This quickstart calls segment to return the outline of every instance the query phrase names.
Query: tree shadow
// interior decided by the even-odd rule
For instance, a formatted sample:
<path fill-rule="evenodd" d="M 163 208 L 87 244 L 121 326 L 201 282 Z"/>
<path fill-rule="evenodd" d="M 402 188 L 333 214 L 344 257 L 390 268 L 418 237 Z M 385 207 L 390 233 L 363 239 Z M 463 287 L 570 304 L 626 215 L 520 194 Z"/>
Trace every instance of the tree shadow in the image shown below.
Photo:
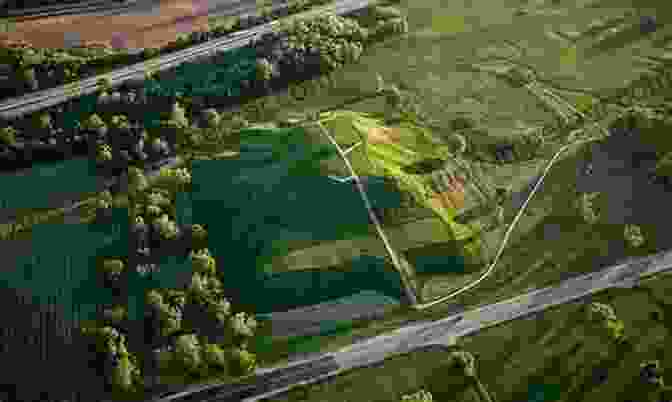
<path fill-rule="evenodd" d="M 587 49 L 585 53 L 587 57 L 594 57 L 606 52 L 611 51 L 628 46 L 648 37 L 654 32 L 663 27 L 644 18 L 639 23 L 625 29 L 613 35 L 608 37 Z"/>

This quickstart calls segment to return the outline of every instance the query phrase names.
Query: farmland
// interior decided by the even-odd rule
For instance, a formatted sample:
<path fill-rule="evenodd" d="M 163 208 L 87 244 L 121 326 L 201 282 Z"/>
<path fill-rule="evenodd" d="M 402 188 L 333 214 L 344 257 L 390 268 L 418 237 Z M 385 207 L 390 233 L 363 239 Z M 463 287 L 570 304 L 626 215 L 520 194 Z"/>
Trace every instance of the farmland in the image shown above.
<path fill-rule="evenodd" d="M 669 128 L 669 30 L 662 7 L 621 2 L 536 2 L 476 1 L 430 2 L 421 7 L 402 1 L 397 6 L 408 18 L 397 19 L 398 10 L 384 7 L 357 16 L 357 22 L 323 19 L 324 35 L 338 37 L 338 52 L 307 35 L 315 25 L 301 25 L 289 36 L 295 48 L 321 49 L 318 56 L 277 46 L 284 36 L 277 33 L 242 51 L 216 56 L 199 67 L 184 65 L 148 78 L 142 90 L 108 88 L 90 99 L 88 117 L 60 132 L 95 139 L 97 146 L 86 149 L 100 168 L 127 172 L 127 188 L 87 196 L 91 206 L 41 220 L 26 207 L 16 213 L 25 220 L 20 229 L 4 225 L 2 237 L 16 241 L 44 234 L 45 222 L 90 224 L 107 239 L 99 257 L 106 291 L 105 329 L 87 327 L 94 340 L 114 339 L 124 370 L 100 368 L 117 376 L 115 385 L 134 389 L 132 397 L 142 398 L 142 374 L 155 369 L 131 316 L 146 306 L 155 325 L 154 342 L 161 343 L 158 383 L 182 384 L 232 378 L 284 360 L 296 352 L 336 350 L 357 338 L 392 330 L 408 320 L 437 319 L 457 309 L 485 305 L 620 261 L 670 248 L 668 224 L 660 219 L 671 202 L 666 161 L 671 150 L 660 134 Z M 623 350 L 598 344 L 573 351 L 571 342 L 583 343 L 581 309 L 568 304 L 527 319 L 510 322 L 461 340 L 464 349 L 477 353 L 480 380 L 500 401 L 521 400 L 536 386 L 557 387 L 568 400 L 587 400 L 602 392 L 615 398 L 634 377 L 632 370 L 642 358 L 660 358 L 667 340 L 665 287 L 669 279 L 661 277 L 634 289 L 605 291 L 593 299 L 612 304 L 631 338 L 633 349 Z M 473 400 L 472 390 L 456 375 L 444 375 L 444 352 L 422 351 L 388 361 L 381 367 L 358 370 L 321 385 L 301 388 L 281 399 L 325 401 L 348 398 L 391 401 L 424 387 L 438 400 Z M 319 325 L 323 336 L 273 339 L 272 314 L 375 290 L 387 301 L 415 294 L 423 304 L 449 295 L 487 273 L 492 272 L 479 286 L 422 312 L 391 303 L 383 316 Z M 13 137 L 45 143 L 64 119 L 52 111 L 54 121 L 42 114 L 5 128 L 1 140 Z M 184 168 L 163 170 L 148 184 L 138 169 L 171 154 L 185 158 Z M 107 227 L 117 210 L 130 213 L 129 239 Z M 361 36 L 381 14 L 389 21 L 379 36 Z M 591 386 L 587 378 L 609 365 L 607 383 Z M 247 314 L 270 314 L 271 320 L 246 321 Z M 144 304 L 130 301 L 144 298 L 149 286 L 159 288 Z M 137 246 L 124 254 L 119 247 L 127 239 Z M 347 159 L 360 181 L 355 180 L 339 149 L 347 149 Z M 375 394 L 362 388 L 379 378 Z M 156 112 L 140 112 L 139 105 L 156 105 Z M 201 347 L 204 365 L 190 352 Z M 306 78 L 290 74 L 303 64 Z M 263 48 L 274 54 L 259 62 Z M 658 310 L 647 319 L 637 312 Z M 92 274 L 86 283 L 101 288 Z M 17 153 L 9 143 L 0 150 Z M 557 384 L 545 384 L 547 378 L 558 378 Z M 145 277 L 159 267 L 151 282 Z M 614 355 L 628 362 L 618 366 Z"/>

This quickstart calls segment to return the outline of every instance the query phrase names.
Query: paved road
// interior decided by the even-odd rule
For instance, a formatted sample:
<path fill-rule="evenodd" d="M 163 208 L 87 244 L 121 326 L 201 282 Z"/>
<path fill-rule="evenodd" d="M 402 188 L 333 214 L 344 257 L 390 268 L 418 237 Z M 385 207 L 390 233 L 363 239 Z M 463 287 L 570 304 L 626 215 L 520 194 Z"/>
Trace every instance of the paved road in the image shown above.
<path fill-rule="evenodd" d="M 151 46 L 159 47 L 174 39 L 178 33 L 187 33 L 205 28 L 209 18 L 227 16 L 248 16 L 254 14 L 259 6 L 256 0 L 133 0 L 122 6 L 107 5 L 105 10 L 100 8 L 69 15 L 58 15 L 14 21 L 12 29 L 0 35 L 4 39 L 28 41 L 37 47 L 77 47 L 88 41 L 108 43 L 115 47 L 138 49 Z M 287 4 L 287 0 L 269 0 L 269 4 L 275 9 Z"/>
<path fill-rule="evenodd" d="M 246 30 L 238 31 L 217 39 L 196 45 L 180 51 L 171 53 L 143 62 L 117 69 L 111 72 L 83 79 L 73 83 L 24 95 L 20 97 L 7 100 L 0 102 L 0 118 L 11 120 L 48 107 L 63 103 L 69 100 L 93 93 L 98 90 L 98 81 L 102 78 L 108 78 L 114 87 L 128 80 L 135 79 L 143 79 L 147 69 L 151 68 L 155 71 L 162 71 L 218 53 L 240 48 L 248 45 L 261 35 L 272 32 L 278 24 L 277 20 L 270 23 L 259 25 Z M 314 8 L 295 15 L 304 18 L 310 18 L 327 13 L 341 15 L 365 8 L 371 0 L 338 0 L 328 5 Z"/>
<path fill-rule="evenodd" d="M 433 346 L 449 345 L 451 338 L 465 336 L 494 325 L 535 313 L 553 306 L 577 300 L 605 289 L 615 287 L 631 287 L 643 277 L 672 270 L 672 251 L 667 251 L 643 258 L 631 259 L 625 262 L 602 270 L 563 281 L 559 285 L 531 291 L 508 300 L 452 315 L 444 319 L 431 322 L 410 324 L 395 331 L 359 342 L 341 350 L 301 361 L 282 367 L 258 370 L 256 376 L 237 383 L 197 388 L 178 394 L 157 399 L 156 402 L 171 402 L 192 401 L 211 402 L 238 401 L 253 402 L 281 393 L 300 383 L 313 383 L 350 369 L 372 365 L 394 355 Z"/>

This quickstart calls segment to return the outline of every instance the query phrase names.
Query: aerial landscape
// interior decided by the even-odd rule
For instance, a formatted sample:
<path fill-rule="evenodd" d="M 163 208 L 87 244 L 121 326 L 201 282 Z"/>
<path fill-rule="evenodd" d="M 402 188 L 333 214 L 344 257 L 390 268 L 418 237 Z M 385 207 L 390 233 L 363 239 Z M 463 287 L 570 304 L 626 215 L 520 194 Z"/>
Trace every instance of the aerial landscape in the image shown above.
<path fill-rule="evenodd" d="M 659 0 L 128 0 L 8 0 L 0 4 L 0 297 L 8 313 L 0 330 L 0 402 L 128 401 L 493 402 L 671 402 L 672 388 L 664 380 L 672 375 L 672 231 L 666 217 L 672 204 L 672 46 L 671 6 Z"/>

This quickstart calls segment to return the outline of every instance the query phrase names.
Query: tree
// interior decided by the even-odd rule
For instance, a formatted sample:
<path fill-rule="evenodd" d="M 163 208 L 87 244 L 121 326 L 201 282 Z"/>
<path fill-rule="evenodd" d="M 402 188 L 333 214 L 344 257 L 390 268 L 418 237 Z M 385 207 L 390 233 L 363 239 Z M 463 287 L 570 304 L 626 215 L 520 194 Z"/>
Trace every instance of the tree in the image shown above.
<path fill-rule="evenodd" d="M 149 184 L 142 170 L 136 167 L 129 167 L 128 170 L 128 189 L 129 196 L 134 197 L 132 198 L 139 196 L 142 192 L 148 188 Z M 133 208 L 133 202 L 132 205 Z"/>
<path fill-rule="evenodd" d="M 7 126 L 9 127 L 3 127 L 0 131 L 0 144 L 10 145 L 14 145 L 16 141 L 16 137 L 17 131 L 11 126 Z"/>
<path fill-rule="evenodd" d="M 186 116 L 186 111 L 179 102 L 174 102 L 171 109 L 170 120 L 177 123 L 180 128 L 185 128 L 189 126 L 189 122 Z"/>
<path fill-rule="evenodd" d="M 247 345 L 247 340 L 253 336 L 254 332 L 257 327 L 257 323 L 255 319 L 251 316 L 243 312 L 238 312 L 230 319 L 231 325 L 236 343 L 243 346 Z"/>
<path fill-rule="evenodd" d="M 231 373 L 240 376 L 248 374 L 253 372 L 257 366 L 255 355 L 248 351 L 244 346 L 233 348 L 231 352 L 230 369 Z"/>
<path fill-rule="evenodd" d="M 624 237 L 628 245 L 633 248 L 637 248 L 642 246 L 645 242 L 645 239 L 639 226 L 631 224 L 626 224 L 624 230 Z"/>
<path fill-rule="evenodd" d="M 642 388 L 640 388 L 640 394 L 645 394 L 649 400 L 659 402 L 668 402 L 672 397 L 672 387 L 665 385 L 662 368 L 659 360 L 648 360 L 640 363 L 640 372 L 639 372 Z"/>
<path fill-rule="evenodd" d="M 256 60 L 255 71 L 255 76 L 256 80 L 260 81 L 265 82 L 269 81 L 272 77 L 274 72 L 273 70 L 273 66 L 268 59 L 264 58 L 260 58 Z"/>
<path fill-rule="evenodd" d="M 97 360 L 97 364 L 102 364 L 101 370 L 105 373 L 105 381 L 112 387 L 112 391 L 126 393 L 139 389 L 142 385 L 142 377 L 137 365 L 137 359 L 126 349 L 126 338 L 114 328 L 109 326 L 103 327 L 82 327 L 81 331 L 91 342 L 97 354 L 105 358 Z"/>
<path fill-rule="evenodd" d="M 175 342 L 175 357 L 180 364 L 190 373 L 197 374 L 202 364 L 202 356 L 200 348 L 200 343 L 196 335 L 192 334 L 178 336 Z"/>
<path fill-rule="evenodd" d="M 585 319 L 587 334 L 596 336 L 598 341 L 605 340 L 610 344 L 618 347 L 622 350 L 630 345 L 626 335 L 624 322 L 617 317 L 613 309 L 610 305 L 596 302 L 592 302 L 585 308 Z"/>
<path fill-rule="evenodd" d="M 101 144 L 97 146 L 96 161 L 97 162 L 101 164 L 108 162 L 110 162 L 113 158 L 113 151 L 112 147 L 108 144 Z"/>
<path fill-rule="evenodd" d="M 34 116 L 34 121 L 35 127 L 40 134 L 49 134 L 53 128 L 53 122 L 50 113 L 40 113 Z"/>
<path fill-rule="evenodd" d="M 153 225 L 156 230 L 160 233 L 161 237 L 165 239 L 170 240 L 176 239 L 179 233 L 179 229 L 175 221 L 171 220 L 168 215 L 164 213 L 153 221 Z M 155 206 L 151 206 L 151 207 L 159 208 Z"/>
<path fill-rule="evenodd" d="M 213 129 L 219 127 L 221 121 L 221 117 L 216 109 L 210 108 L 202 111 L 201 114 L 201 119 L 204 124 L 207 128 L 211 128 Z"/>
<path fill-rule="evenodd" d="M 155 184 L 156 188 L 161 188 L 169 191 L 173 195 L 180 191 L 185 190 L 187 185 L 191 183 L 191 175 L 186 168 L 163 168 L 159 170 L 159 175 Z"/>
<path fill-rule="evenodd" d="M 448 142 L 454 152 L 459 154 L 463 154 L 467 149 L 468 144 L 466 138 L 461 134 L 453 132 L 448 137 Z"/>
<path fill-rule="evenodd" d="M 402 102 L 402 97 L 401 92 L 398 87 L 394 85 L 391 85 L 386 88 L 383 91 L 385 97 L 386 105 L 391 108 L 397 109 L 401 106 Z"/>
<path fill-rule="evenodd" d="M 34 67 L 30 66 L 20 69 L 20 76 L 23 82 L 27 88 L 31 91 L 37 91 L 39 88 L 39 83 L 37 79 Z"/>
<path fill-rule="evenodd" d="M 203 358 L 206 363 L 211 367 L 221 370 L 228 368 L 228 364 L 227 357 L 226 353 L 222 347 L 216 344 L 205 344 L 202 349 Z"/>
<path fill-rule="evenodd" d="M 97 86 L 100 94 L 101 93 L 109 93 L 112 89 L 112 83 L 109 77 L 102 77 L 97 80 Z"/>
<path fill-rule="evenodd" d="M 433 402 L 433 397 L 431 393 L 422 389 L 412 394 L 402 396 L 402 402 Z"/>
<path fill-rule="evenodd" d="M 451 351 L 449 355 L 449 367 L 455 367 L 461 369 L 463 375 L 472 385 L 474 387 L 479 399 L 483 402 L 493 402 L 494 400 L 486 388 L 481 382 L 476 373 L 475 360 L 474 356 L 469 352 L 462 350 L 458 350 L 454 351 Z"/>
<path fill-rule="evenodd" d="M 109 286 L 117 287 L 121 278 L 121 274 L 123 273 L 124 269 L 124 262 L 119 259 L 107 259 L 102 262 L 101 267 L 100 267 L 104 285 Z"/>
<path fill-rule="evenodd" d="M 94 131 L 97 135 L 101 136 L 107 134 L 107 127 L 103 120 L 96 114 L 92 114 L 86 119 L 82 125 L 82 128 Z"/>
<path fill-rule="evenodd" d="M 600 215 L 595 205 L 596 199 L 600 196 L 600 192 L 594 192 L 590 193 L 582 193 L 577 203 L 577 207 L 580 214 L 584 221 L 589 224 L 594 224 L 598 222 Z"/>

